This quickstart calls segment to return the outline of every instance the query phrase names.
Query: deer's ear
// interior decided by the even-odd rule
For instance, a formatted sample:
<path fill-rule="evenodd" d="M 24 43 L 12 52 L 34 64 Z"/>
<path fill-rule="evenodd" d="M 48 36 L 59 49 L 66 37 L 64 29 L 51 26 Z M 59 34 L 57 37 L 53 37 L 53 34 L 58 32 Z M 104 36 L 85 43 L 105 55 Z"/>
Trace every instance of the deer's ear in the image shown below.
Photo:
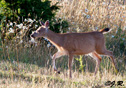
<path fill-rule="evenodd" d="M 45 24 L 41 21 L 40 20 L 40 25 L 44 25 Z"/>
<path fill-rule="evenodd" d="M 45 26 L 48 27 L 49 25 L 49 21 L 48 19 L 45 23 Z"/>

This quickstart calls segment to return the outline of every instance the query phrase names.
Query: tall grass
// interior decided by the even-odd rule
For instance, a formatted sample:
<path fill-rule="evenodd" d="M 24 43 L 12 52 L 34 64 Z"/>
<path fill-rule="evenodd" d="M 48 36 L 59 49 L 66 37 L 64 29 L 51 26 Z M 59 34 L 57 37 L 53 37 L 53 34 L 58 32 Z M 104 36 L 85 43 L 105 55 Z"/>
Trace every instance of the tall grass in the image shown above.
<path fill-rule="evenodd" d="M 59 5 L 61 5 L 61 7 L 60 11 L 57 12 L 57 16 L 66 19 L 70 22 L 72 26 L 71 30 L 81 31 L 98 30 L 105 27 L 109 27 L 113 29 L 112 31 L 116 31 L 119 27 L 124 30 L 126 29 L 126 24 L 125 26 L 126 18 L 126 6 L 121 4 L 121 1 L 120 3 L 116 0 L 106 1 L 108 0 L 62 0 Z M 58 0 L 54 0 L 52 1 L 56 1 Z M 79 30 L 76 29 L 78 28 Z"/>
<path fill-rule="evenodd" d="M 42 88 L 40 87 L 47 88 L 86 88 L 88 87 L 93 88 L 97 88 L 106 87 L 105 84 L 108 80 L 118 82 L 118 81 L 122 81 L 124 82 L 124 86 L 126 86 L 126 31 L 126 7 L 124 4 L 123 6 L 123 1 L 118 2 L 115 0 L 110 1 L 104 0 L 52 0 L 53 2 L 51 3 L 59 1 L 59 6 L 61 6 L 60 10 L 57 12 L 56 16 L 66 20 L 70 23 L 69 28 L 68 27 L 67 32 L 74 32 L 95 31 L 107 27 L 109 27 L 113 30 L 109 33 L 105 34 L 106 41 L 106 45 L 107 49 L 113 51 L 115 58 L 115 60 L 119 69 L 119 73 L 116 75 L 110 61 L 109 57 L 103 56 L 102 55 L 102 60 L 101 62 L 99 71 L 96 76 L 93 75 L 95 67 L 95 60 L 94 60 L 88 56 L 81 57 L 82 61 L 78 61 L 74 59 L 72 72 L 73 72 L 72 76 L 72 80 L 69 80 L 67 71 L 68 57 L 66 56 L 60 58 L 56 60 L 56 64 L 58 68 L 61 72 L 61 74 L 56 74 L 53 72 L 52 65 L 52 61 L 50 55 L 52 55 L 57 51 L 53 45 L 47 47 L 47 41 L 43 40 L 42 39 L 41 44 L 38 40 L 37 45 L 31 42 L 25 43 L 24 42 L 20 44 L 14 41 L 12 41 L 8 42 L 8 44 L 1 42 L 0 45 L 0 78 L 1 76 L 0 82 L 0 86 L 3 88 L 7 87 L 12 88 L 20 87 L 23 88 Z M 74 57 L 79 59 L 79 55 Z M 81 68 L 80 66 L 80 62 L 81 62 Z M 80 71 L 79 68 L 80 68 L 82 69 Z M 116 87 L 118 86 L 113 86 Z"/>

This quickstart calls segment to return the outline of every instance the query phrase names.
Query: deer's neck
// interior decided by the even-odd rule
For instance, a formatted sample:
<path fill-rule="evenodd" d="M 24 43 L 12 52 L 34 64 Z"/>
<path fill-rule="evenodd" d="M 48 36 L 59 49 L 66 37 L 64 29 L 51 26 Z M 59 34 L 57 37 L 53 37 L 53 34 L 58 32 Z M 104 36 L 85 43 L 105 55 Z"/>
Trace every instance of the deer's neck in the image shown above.
<path fill-rule="evenodd" d="M 48 31 L 46 35 L 46 37 L 51 43 L 57 47 L 57 46 L 62 45 L 60 43 L 61 39 L 60 34 L 54 32 L 48 29 Z"/>

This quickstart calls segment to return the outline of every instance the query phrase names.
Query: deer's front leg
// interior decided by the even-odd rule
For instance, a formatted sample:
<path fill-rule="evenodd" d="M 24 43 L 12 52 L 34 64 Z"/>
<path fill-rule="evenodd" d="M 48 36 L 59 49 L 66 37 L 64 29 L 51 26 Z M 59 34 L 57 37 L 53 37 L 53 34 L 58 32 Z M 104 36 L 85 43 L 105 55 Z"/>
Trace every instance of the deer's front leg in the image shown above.
<path fill-rule="evenodd" d="M 55 72 L 56 71 L 57 73 L 57 69 L 55 65 L 55 59 L 61 57 L 63 54 L 60 52 L 58 52 L 54 54 L 52 58 L 53 62 L 53 67 Z M 59 70 L 58 73 L 60 73 Z"/>
<path fill-rule="evenodd" d="M 72 78 L 72 74 L 71 69 L 72 65 L 73 55 L 71 54 L 69 54 L 69 60 L 68 64 L 69 72 L 69 78 Z"/>
<path fill-rule="evenodd" d="M 89 54 L 90 56 L 96 60 L 96 64 L 95 71 L 95 76 L 98 70 L 100 65 L 100 63 L 102 58 L 95 52 L 93 52 Z"/>

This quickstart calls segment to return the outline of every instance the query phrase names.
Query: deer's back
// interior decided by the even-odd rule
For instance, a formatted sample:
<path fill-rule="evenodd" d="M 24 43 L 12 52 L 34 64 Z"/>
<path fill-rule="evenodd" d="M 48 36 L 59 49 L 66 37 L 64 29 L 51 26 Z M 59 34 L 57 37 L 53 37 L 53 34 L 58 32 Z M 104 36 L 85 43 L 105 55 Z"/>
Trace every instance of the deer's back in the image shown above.
<path fill-rule="evenodd" d="M 62 34 L 62 36 L 64 36 L 63 40 L 60 41 L 63 41 L 63 48 L 69 52 L 76 52 L 74 53 L 80 55 L 81 54 L 85 54 L 95 51 L 95 50 L 97 47 L 101 47 L 104 43 L 104 37 L 102 33 L 98 32 L 88 32 L 86 33 L 70 33 Z"/>

